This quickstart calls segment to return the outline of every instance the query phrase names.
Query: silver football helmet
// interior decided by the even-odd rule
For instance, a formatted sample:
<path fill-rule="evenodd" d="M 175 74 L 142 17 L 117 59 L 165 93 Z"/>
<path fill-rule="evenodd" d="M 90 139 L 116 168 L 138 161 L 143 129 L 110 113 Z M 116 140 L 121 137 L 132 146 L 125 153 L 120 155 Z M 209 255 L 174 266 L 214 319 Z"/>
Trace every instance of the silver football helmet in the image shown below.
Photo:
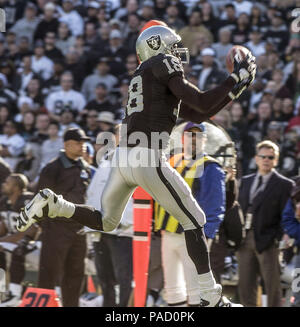
<path fill-rule="evenodd" d="M 136 42 L 136 51 L 139 58 L 141 62 L 146 60 L 161 53 L 174 55 L 180 59 L 182 63 L 189 63 L 189 52 L 187 48 L 178 48 L 177 44 L 181 41 L 181 38 L 175 31 L 168 27 L 162 26 L 152 26 L 143 31 L 139 36 Z"/>

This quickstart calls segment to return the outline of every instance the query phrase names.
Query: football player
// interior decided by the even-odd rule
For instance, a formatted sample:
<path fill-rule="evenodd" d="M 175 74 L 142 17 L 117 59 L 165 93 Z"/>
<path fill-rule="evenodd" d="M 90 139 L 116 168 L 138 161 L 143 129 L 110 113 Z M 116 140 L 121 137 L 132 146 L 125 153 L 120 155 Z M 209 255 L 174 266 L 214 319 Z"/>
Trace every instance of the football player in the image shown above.
<path fill-rule="evenodd" d="M 234 58 L 234 70 L 228 78 L 220 85 L 213 89 L 203 92 L 186 80 L 182 64 L 189 61 L 188 49 L 177 47 L 182 38 L 171 29 L 165 26 L 153 26 L 144 30 L 139 36 L 136 43 L 137 55 L 141 62 L 130 81 L 128 102 L 122 128 L 126 133 L 121 131 L 121 139 L 120 144 L 115 151 L 113 161 L 116 165 L 112 169 L 101 198 L 101 212 L 88 206 L 69 202 L 49 189 L 41 190 L 35 197 L 32 202 L 21 211 L 18 221 L 18 230 L 23 231 L 46 215 L 51 218 L 60 216 L 73 219 L 88 227 L 102 231 L 112 231 L 119 225 L 124 208 L 135 189 L 139 186 L 149 193 L 153 198 L 173 216 L 177 217 L 184 230 L 186 243 L 188 252 L 196 267 L 201 291 L 201 306 L 234 306 L 231 302 L 222 295 L 222 286 L 216 283 L 210 268 L 206 239 L 202 229 L 206 221 L 205 215 L 193 197 L 190 189 L 183 179 L 168 163 L 164 150 L 168 143 L 170 134 L 176 122 L 178 115 L 184 119 L 199 123 L 214 115 L 233 99 L 237 98 L 254 80 L 256 71 L 255 58 L 250 54 L 244 59 Z M 146 159 L 151 158 L 151 164 L 137 164 L 137 158 Z M 161 136 L 158 141 L 157 135 Z"/>

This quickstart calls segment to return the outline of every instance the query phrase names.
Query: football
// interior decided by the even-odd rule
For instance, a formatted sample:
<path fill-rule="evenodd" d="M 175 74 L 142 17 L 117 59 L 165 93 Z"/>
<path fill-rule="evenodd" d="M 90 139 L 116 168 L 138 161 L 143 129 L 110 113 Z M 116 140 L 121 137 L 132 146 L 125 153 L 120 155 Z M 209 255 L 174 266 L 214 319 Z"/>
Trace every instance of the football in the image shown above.
<path fill-rule="evenodd" d="M 229 73 L 232 73 L 234 68 L 234 56 L 237 55 L 238 55 L 239 59 L 240 60 L 244 59 L 250 51 L 250 50 L 243 46 L 238 45 L 234 45 L 228 52 L 226 58 L 226 67 Z"/>

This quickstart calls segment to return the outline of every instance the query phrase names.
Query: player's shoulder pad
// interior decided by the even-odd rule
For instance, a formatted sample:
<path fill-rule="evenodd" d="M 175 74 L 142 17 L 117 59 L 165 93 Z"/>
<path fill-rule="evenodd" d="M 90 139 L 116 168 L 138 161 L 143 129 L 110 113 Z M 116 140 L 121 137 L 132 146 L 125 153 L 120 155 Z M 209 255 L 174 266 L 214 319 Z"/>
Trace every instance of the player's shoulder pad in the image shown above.
<path fill-rule="evenodd" d="M 183 67 L 180 61 L 177 57 L 174 56 L 169 54 L 161 54 L 157 56 L 156 55 L 156 59 L 153 63 L 152 69 L 154 76 L 160 80 L 165 81 L 167 82 L 169 78 L 175 75 L 183 75 Z"/>

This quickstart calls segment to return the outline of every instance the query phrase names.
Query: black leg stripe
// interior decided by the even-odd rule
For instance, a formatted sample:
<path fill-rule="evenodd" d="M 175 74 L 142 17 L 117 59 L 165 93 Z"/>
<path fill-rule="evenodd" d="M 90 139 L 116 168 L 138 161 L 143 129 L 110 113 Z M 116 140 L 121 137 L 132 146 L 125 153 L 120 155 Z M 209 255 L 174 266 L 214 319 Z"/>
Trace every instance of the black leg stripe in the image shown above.
<path fill-rule="evenodd" d="M 178 205 L 181 209 L 190 219 L 193 223 L 196 228 L 201 228 L 201 227 L 197 221 L 193 216 L 187 209 L 182 202 L 179 195 L 178 195 L 176 191 L 170 183 L 163 174 L 161 167 L 161 163 L 159 160 L 159 166 L 156 168 L 158 175 L 171 194 Z"/>
<path fill-rule="evenodd" d="M 168 303 L 169 308 L 170 307 L 182 305 L 186 304 L 186 301 L 181 301 L 183 302 L 173 303 Z"/>
<path fill-rule="evenodd" d="M 40 196 L 44 198 L 44 199 L 48 199 L 48 197 L 44 195 L 44 192 L 43 194 L 42 190 L 39 191 Z"/>
<path fill-rule="evenodd" d="M 49 209 L 49 205 L 48 204 L 42 209 L 43 213 L 43 217 L 48 217 Z"/>

